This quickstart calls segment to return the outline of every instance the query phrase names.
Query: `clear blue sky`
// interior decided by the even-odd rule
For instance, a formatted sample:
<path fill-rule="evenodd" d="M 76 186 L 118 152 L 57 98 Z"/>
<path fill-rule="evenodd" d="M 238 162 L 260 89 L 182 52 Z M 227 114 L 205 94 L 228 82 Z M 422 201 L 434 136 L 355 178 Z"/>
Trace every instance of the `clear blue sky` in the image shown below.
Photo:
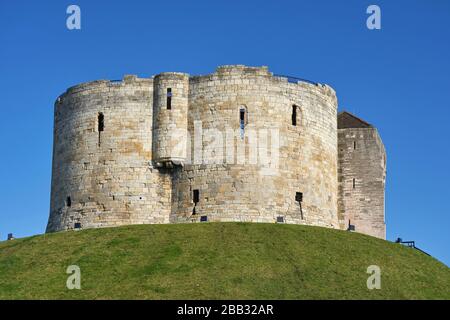
<path fill-rule="evenodd" d="M 450 1 L 443 0 L 375 1 L 261 1 L 73 1 L 0 1 L 0 132 L 1 142 L 0 173 L 0 238 L 4 241 L 9 231 L 20 237 L 44 232 L 49 212 L 52 146 L 53 102 L 68 87 L 78 83 L 98 79 L 121 79 L 124 74 L 137 74 L 144 77 L 164 71 L 180 71 L 195 74 L 211 73 L 220 64 L 268 65 L 272 72 L 291 75 L 329 84 L 337 90 L 340 108 L 353 112 L 377 126 L 387 149 L 388 161 L 386 200 L 387 236 L 391 241 L 400 236 L 406 240 L 415 240 L 420 247 L 450 266 L 450 171 L 449 167 L 450 145 Z M 69 31 L 66 27 L 66 7 L 74 3 L 81 7 L 82 30 Z M 382 14 L 382 30 L 366 29 L 366 8 L 371 4 L 380 5 Z"/>

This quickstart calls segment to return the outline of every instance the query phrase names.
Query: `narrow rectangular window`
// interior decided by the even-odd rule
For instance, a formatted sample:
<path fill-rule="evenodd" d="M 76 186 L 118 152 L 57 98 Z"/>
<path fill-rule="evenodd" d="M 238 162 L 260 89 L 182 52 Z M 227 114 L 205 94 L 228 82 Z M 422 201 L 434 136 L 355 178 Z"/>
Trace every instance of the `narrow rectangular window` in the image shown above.
<path fill-rule="evenodd" d="M 69 195 L 66 199 L 66 205 L 67 207 L 71 207 L 71 198 Z"/>
<path fill-rule="evenodd" d="M 98 116 L 98 132 L 100 132 L 104 131 L 104 115 L 103 113 L 99 113 Z"/>
<path fill-rule="evenodd" d="M 241 107 L 239 111 L 239 118 L 240 132 L 240 136 L 242 140 L 244 137 L 245 126 L 247 121 L 246 116 L 246 109 L 243 107 Z"/>
<path fill-rule="evenodd" d="M 166 106 L 168 110 L 171 110 L 172 108 L 172 90 L 171 88 L 167 88 L 167 101 Z"/>
<path fill-rule="evenodd" d="M 197 204 L 199 201 L 199 191 L 198 189 L 194 189 L 193 192 L 193 200 L 194 204 Z"/>
<path fill-rule="evenodd" d="M 353 177 L 352 184 L 353 189 L 355 189 L 356 183 L 355 177 L 354 179 Z"/>
<path fill-rule="evenodd" d="M 298 106 L 294 105 L 292 107 L 292 124 L 293 126 L 297 126 L 297 107 Z"/>
<path fill-rule="evenodd" d="M 356 141 L 354 141 L 353 144 L 354 150 L 356 150 Z"/>
<path fill-rule="evenodd" d="M 101 144 L 101 132 L 105 131 L 104 130 L 104 117 L 103 113 L 98 113 L 97 123 L 98 139 L 98 146 L 102 145 Z"/>
<path fill-rule="evenodd" d="M 304 219 L 302 207 L 303 195 L 303 193 L 301 192 L 296 192 L 295 196 L 295 200 L 298 202 L 300 209 L 300 216 L 302 220 Z"/>

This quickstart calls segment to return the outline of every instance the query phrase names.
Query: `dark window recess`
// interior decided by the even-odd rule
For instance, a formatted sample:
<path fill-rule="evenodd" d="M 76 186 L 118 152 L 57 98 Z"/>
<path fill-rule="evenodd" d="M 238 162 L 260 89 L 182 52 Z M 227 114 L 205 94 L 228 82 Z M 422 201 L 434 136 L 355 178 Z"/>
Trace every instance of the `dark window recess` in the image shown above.
<path fill-rule="evenodd" d="M 353 144 L 354 150 L 356 150 L 356 141 L 354 141 Z"/>
<path fill-rule="evenodd" d="M 203 222 L 207 222 L 208 220 L 207 216 L 201 216 L 200 221 Z"/>
<path fill-rule="evenodd" d="M 72 201 L 71 203 L 71 198 L 69 195 L 66 199 L 66 205 L 67 207 L 71 207 Z"/>
<path fill-rule="evenodd" d="M 98 144 L 100 147 L 101 143 L 101 132 L 105 131 L 104 130 L 104 117 L 103 113 L 99 113 L 98 116 L 97 122 L 98 122 Z"/>
<path fill-rule="evenodd" d="M 284 223 L 284 217 L 282 216 L 278 216 L 276 221 L 278 222 L 276 223 Z"/>
<path fill-rule="evenodd" d="M 304 218 L 302 209 L 303 193 L 301 192 L 296 192 L 295 199 L 299 204 L 300 210 L 300 214 L 302 221 Z"/>
<path fill-rule="evenodd" d="M 196 215 L 196 206 L 200 199 L 199 191 L 198 189 L 194 189 L 193 192 L 192 197 L 194 205 L 192 212 L 192 215 Z"/>
<path fill-rule="evenodd" d="M 297 108 L 299 108 L 295 105 L 293 105 L 292 108 L 292 124 L 293 126 L 297 126 Z"/>
<path fill-rule="evenodd" d="M 245 110 L 246 109 L 242 108 L 240 110 L 240 123 L 246 124 L 245 123 Z"/>
<path fill-rule="evenodd" d="M 356 182 L 355 178 L 353 178 L 352 183 L 352 187 L 354 190 L 356 186 Z"/>
<path fill-rule="evenodd" d="M 244 108 L 240 108 L 239 114 L 239 118 L 240 134 L 241 139 L 245 138 L 244 137 L 244 132 L 246 123 L 247 125 L 246 113 L 246 109 Z"/>
<path fill-rule="evenodd" d="M 81 229 L 81 223 L 77 222 L 74 224 L 74 229 Z"/>
<path fill-rule="evenodd" d="M 350 219 L 349 222 L 347 231 L 355 231 L 356 227 L 355 229 L 355 225 L 352 225 Z"/>
<path fill-rule="evenodd" d="M 194 204 L 197 204 L 199 201 L 199 191 L 198 189 L 194 189 L 193 192 L 193 200 Z"/>
<path fill-rule="evenodd" d="M 98 116 L 98 132 L 100 132 L 104 131 L 104 115 L 103 113 L 99 113 Z"/>
<path fill-rule="evenodd" d="M 172 109 L 172 90 L 171 88 L 167 88 L 167 97 L 166 106 L 168 110 Z"/>

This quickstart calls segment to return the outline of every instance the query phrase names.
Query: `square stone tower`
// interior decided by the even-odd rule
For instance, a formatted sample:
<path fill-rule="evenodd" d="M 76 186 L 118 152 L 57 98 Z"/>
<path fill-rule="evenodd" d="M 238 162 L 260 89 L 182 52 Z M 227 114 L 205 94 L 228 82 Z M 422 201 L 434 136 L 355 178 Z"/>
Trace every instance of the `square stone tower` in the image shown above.
<path fill-rule="evenodd" d="M 386 235 L 385 218 L 385 193 L 386 159 L 385 148 L 376 128 L 365 121 L 347 112 L 340 112 L 338 116 L 338 209 L 341 228 L 366 234 L 385 239 Z"/>

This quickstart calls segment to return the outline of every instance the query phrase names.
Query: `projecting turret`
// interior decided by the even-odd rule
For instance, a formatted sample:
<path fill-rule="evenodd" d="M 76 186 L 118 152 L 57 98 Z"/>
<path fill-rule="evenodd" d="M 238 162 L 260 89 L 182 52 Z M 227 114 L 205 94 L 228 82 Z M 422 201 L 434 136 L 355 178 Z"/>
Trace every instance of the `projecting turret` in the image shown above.
<path fill-rule="evenodd" d="M 187 155 L 187 119 L 188 103 L 189 81 L 189 75 L 184 73 L 174 73 L 163 73 L 155 76 L 154 81 L 153 134 L 153 159 L 157 167 L 179 165 L 184 165 Z"/>

